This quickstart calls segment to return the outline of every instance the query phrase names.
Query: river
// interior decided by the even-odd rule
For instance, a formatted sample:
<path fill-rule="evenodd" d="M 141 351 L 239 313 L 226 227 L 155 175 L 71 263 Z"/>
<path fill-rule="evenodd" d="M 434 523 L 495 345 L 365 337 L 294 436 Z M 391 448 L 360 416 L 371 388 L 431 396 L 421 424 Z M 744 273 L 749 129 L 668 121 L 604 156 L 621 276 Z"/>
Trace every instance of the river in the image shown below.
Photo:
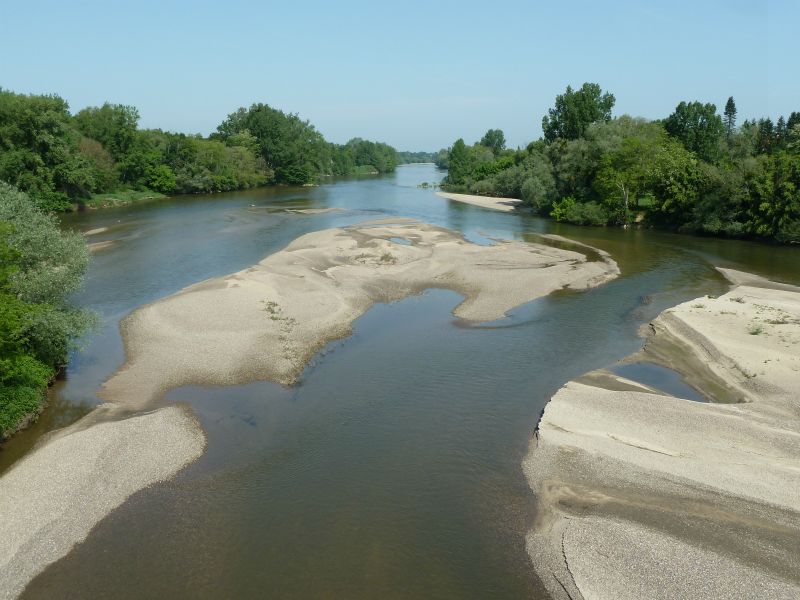
<path fill-rule="evenodd" d="M 98 312 L 103 323 L 72 356 L 65 378 L 53 387 L 50 406 L 36 425 L 9 441 L 0 452 L 0 471 L 7 469 L 46 432 L 75 421 L 97 404 L 96 389 L 124 362 L 118 321 L 133 309 L 198 281 L 246 268 L 306 232 L 388 216 L 411 217 L 460 231 L 478 244 L 501 238 L 537 241 L 541 233 L 556 233 L 608 250 L 621 266 L 621 278 L 589 292 L 558 293 L 515 309 L 506 319 L 478 326 L 458 321 L 450 313 L 461 298 L 453 292 L 436 290 L 389 305 L 377 305 L 355 322 L 353 336 L 329 345 L 307 368 L 298 385 L 288 388 L 267 382 L 231 387 L 185 387 L 171 391 L 164 401 L 189 404 L 209 436 L 206 454 L 172 480 L 137 493 L 98 525 L 84 542 L 41 574 L 26 588 L 25 597 L 512 598 L 545 596 L 524 551 L 524 536 L 533 521 L 534 499 L 520 470 L 537 418 L 551 395 L 565 382 L 591 369 L 609 366 L 642 346 L 636 330 L 664 308 L 703 294 L 717 294 L 728 287 L 714 265 L 736 268 L 790 283 L 800 283 L 800 249 L 636 230 L 573 227 L 530 216 L 491 211 L 445 200 L 417 184 L 442 177 L 432 165 L 411 165 L 387 176 L 343 180 L 312 188 L 270 188 L 234 193 L 187 197 L 64 216 L 63 226 L 81 231 L 109 227 L 90 241 L 114 241 L 95 255 L 77 302 Z M 286 210 L 338 208 L 339 212 L 307 214 Z"/>

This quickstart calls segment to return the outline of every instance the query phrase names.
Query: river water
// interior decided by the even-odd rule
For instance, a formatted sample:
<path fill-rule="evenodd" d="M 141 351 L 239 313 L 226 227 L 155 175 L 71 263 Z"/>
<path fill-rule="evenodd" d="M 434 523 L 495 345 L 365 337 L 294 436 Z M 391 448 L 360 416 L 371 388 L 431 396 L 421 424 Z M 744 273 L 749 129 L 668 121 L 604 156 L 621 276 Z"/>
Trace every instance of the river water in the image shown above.
<path fill-rule="evenodd" d="M 389 216 L 411 217 L 458 230 L 479 244 L 502 238 L 536 241 L 541 233 L 556 233 L 608 250 L 623 269 L 621 278 L 589 292 L 559 293 L 515 309 L 507 319 L 478 326 L 462 322 L 450 314 L 461 297 L 438 289 L 394 304 L 375 306 L 355 323 L 353 336 L 331 344 L 310 363 L 298 385 L 288 388 L 267 382 L 231 387 L 186 387 L 171 391 L 163 401 L 189 404 L 206 430 L 209 446 L 204 456 L 170 481 L 139 492 L 99 524 L 84 542 L 33 580 L 25 597 L 164 598 L 546 598 L 528 562 L 523 539 L 534 518 L 534 499 L 520 470 L 537 418 L 550 396 L 566 381 L 592 369 L 611 365 L 642 346 L 636 330 L 664 308 L 703 294 L 718 294 L 728 288 L 713 265 L 733 267 L 800 284 L 800 249 L 635 230 L 570 227 L 530 216 L 496 212 L 444 200 L 417 185 L 442 177 L 432 165 L 401 166 L 394 175 L 338 181 L 315 188 L 273 188 L 176 199 L 65 216 L 63 226 L 81 231 L 109 227 L 90 241 L 114 240 L 110 246 L 96 253 L 78 301 L 99 313 L 103 324 L 72 357 L 65 379 L 53 386 L 51 404 L 39 422 L 0 450 L 0 471 L 8 468 L 46 432 L 74 421 L 97 404 L 96 390 L 125 361 L 117 322 L 131 310 L 195 282 L 248 267 L 305 232 Z M 303 214 L 292 209 L 339 208 L 339 213 Z"/>

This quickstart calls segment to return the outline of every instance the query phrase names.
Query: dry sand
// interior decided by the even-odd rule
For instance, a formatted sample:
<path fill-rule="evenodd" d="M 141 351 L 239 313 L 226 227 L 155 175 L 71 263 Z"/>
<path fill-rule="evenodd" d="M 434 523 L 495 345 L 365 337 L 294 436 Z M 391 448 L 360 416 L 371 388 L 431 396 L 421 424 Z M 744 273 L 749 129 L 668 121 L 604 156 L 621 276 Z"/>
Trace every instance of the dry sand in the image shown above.
<path fill-rule="evenodd" d="M 0 479 L 0 597 L 15 597 L 30 579 L 85 538 L 93 526 L 134 492 L 170 477 L 201 455 L 206 441 L 200 427 L 183 409 L 173 406 L 147 412 L 167 389 L 189 383 L 233 384 L 262 378 L 291 384 L 310 357 L 328 341 L 348 335 L 352 321 L 375 303 L 397 300 L 433 287 L 456 290 L 466 297 L 454 312 L 463 318 L 479 320 L 497 319 L 511 308 L 561 288 L 584 289 L 614 278 L 620 272 L 612 259 L 600 252 L 601 260 L 588 261 L 583 254 L 540 245 L 503 241 L 492 247 L 468 243 L 457 233 L 404 219 L 394 219 L 307 234 L 251 268 L 221 278 L 209 280 L 135 311 L 122 322 L 128 363 L 105 384 L 102 394 L 108 402 L 77 423 L 51 435 Z M 389 238 L 405 238 L 411 245 L 396 244 Z"/>
<path fill-rule="evenodd" d="M 447 199 L 470 204 L 481 207 L 501 211 L 510 212 L 514 210 L 521 204 L 521 200 L 514 199 L 462 194 L 443 192 L 436 192 L 436 195 Z"/>
<path fill-rule="evenodd" d="M 182 408 L 171 406 L 151 412 L 108 422 L 102 419 L 118 415 L 94 413 L 89 419 L 57 432 L 14 466 L 0 480 L 0 598 L 12 598 L 21 593 L 27 583 L 48 565 L 62 557 L 75 545 L 84 540 L 94 525 L 135 492 L 156 482 L 168 479 L 202 454 L 205 444 L 204 434 L 194 419 Z M 100 413 L 113 413 L 114 409 L 101 409 Z"/>
<path fill-rule="evenodd" d="M 759 279 L 759 287 L 741 286 L 718 298 L 701 298 L 665 311 L 652 324 L 646 347 L 633 358 L 671 365 L 708 396 L 728 404 L 695 402 L 673 397 L 604 371 L 592 373 L 564 386 L 547 405 L 523 467 L 538 500 L 537 521 L 526 542 L 539 577 L 556 598 L 800 598 L 800 292 L 768 288 L 768 280 Z M 737 281 L 755 281 L 739 273 Z"/>
<path fill-rule="evenodd" d="M 472 244 L 452 231 L 408 220 L 393 220 L 320 231 L 301 236 L 281 251 L 240 272 L 194 285 L 172 296 L 136 310 L 122 324 L 128 363 L 105 384 L 102 395 L 130 406 L 144 406 L 170 388 L 192 383 L 225 385 L 257 380 L 270 380 L 285 384 L 293 383 L 310 357 L 328 342 L 349 335 L 352 322 L 375 303 L 395 301 L 430 288 L 454 289 L 466 298 L 453 312 L 464 319 L 483 321 L 501 318 L 512 308 L 562 288 L 585 289 L 615 277 L 620 271 L 607 254 L 601 254 L 601 260 L 589 261 L 581 253 L 535 244 L 507 240 L 488 247 Z M 402 238 L 411 244 L 395 243 L 391 238 Z"/>

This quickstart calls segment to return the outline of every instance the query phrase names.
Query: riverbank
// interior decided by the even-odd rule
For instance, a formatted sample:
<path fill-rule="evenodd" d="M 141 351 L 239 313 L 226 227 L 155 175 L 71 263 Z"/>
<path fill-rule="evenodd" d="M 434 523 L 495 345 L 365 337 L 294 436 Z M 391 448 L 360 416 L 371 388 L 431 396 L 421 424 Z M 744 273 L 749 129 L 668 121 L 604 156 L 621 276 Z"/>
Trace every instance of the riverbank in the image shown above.
<path fill-rule="evenodd" d="M 626 362 L 647 361 L 672 367 L 713 402 L 705 403 L 674 397 L 650 385 L 626 379 L 602 369 L 566 384 L 547 405 L 523 467 L 538 501 L 537 520 L 526 544 L 538 574 L 555 598 L 735 598 L 753 596 L 791 598 L 800 593 L 800 455 L 800 290 L 737 272 L 724 271 L 735 282 L 748 282 L 717 298 L 699 298 L 663 312 L 650 326 L 645 348 Z"/>
<path fill-rule="evenodd" d="M 389 219 L 307 234 L 252 267 L 221 278 L 205 281 L 133 312 L 121 325 L 128 362 L 104 385 L 102 396 L 135 408 L 145 406 L 168 389 L 191 383 L 229 385 L 268 379 L 286 385 L 294 383 L 310 358 L 328 342 L 349 335 L 352 322 L 377 302 L 393 302 L 433 287 L 453 290 L 466 297 L 453 313 L 466 320 L 487 321 L 502 318 L 510 309 L 560 289 L 588 289 L 618 276 L 619 268 L 605 252 L 591 262 L 583 253 L 543 245 L 504 240 L 488 247 L 470 243 L 458 233 L 407 219 Z"/>
<path fill-rule="evenodd" d="M 523 201 L 511 198 L 492 197 L 446 192 L 436 192 L 437 196 L 450 200 L 470 204 L 484 208 L 506 212 L 513 212 Z"/>

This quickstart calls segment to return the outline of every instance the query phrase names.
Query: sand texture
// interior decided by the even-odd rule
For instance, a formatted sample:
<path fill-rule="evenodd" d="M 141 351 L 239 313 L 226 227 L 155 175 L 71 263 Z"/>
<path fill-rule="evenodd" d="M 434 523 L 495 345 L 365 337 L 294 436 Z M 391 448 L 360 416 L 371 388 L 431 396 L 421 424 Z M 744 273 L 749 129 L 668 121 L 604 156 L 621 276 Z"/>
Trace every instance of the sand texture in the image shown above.
<path fill-rule="evenodd" d="M 652 323 L 645 349 L 633 358 L 669 365 L 714 402 L 702 403 L 679 398 L 599 370 L 565 385 L 547 405 L 523 467 L 538 501 L 537 521 L 526 542 L 534 567 L 555 598 L 800 598 L 800 293 L 760 280 L 758 287 L 740 286 L 718 298 L 701 298 L 665 311 Z M 756 281 L 738 274 L 738 281 Z"/>
<path fill-rule="evenodd" d="M 0 598 L 12 598 L 21 593 L 27 583 L 48 565 L 65 555 L 75 545 L 84 540 L 94 525 L 135 492 L 154 483 L 168 479 L 202 454 L 205 446 L 205 436 L 196 421 L 182 408 L 171 406 L 151 412 L 117 420 L 103 420 L 113 415 L 105 414 L 102 419 L 96 414 L 54 434 L 11 468 L 0 480 Z"/>
<path fill-rule="evenodd" d="M 513 211 L 521 204 L 521 200 L 515 199 L 462 194 L 446 192 L 436 192 L 437 196 L 455 201 L 470 204 L 481 207 L 500 211 L 509 212 Z"/>

